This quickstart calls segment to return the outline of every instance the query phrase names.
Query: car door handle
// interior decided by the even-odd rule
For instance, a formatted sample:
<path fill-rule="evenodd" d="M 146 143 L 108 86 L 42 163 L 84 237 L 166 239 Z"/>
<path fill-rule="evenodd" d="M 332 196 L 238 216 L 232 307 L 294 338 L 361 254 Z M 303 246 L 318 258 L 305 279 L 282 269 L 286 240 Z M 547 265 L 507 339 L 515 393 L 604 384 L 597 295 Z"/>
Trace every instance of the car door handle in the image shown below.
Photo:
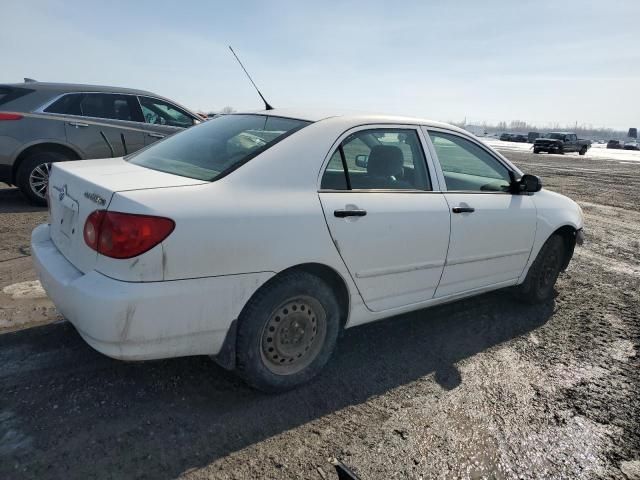
<path fill-rule="evenodd" d="M 79 122 L 70 121 L 69 123 L 68 121 L 68 125 L 73 126 L 77 128 L 84 128 L 89 126 L 88 124 Z"/>
<path fill-rule="evenodd" d="M 147 133 L 147 135 L 151 137 L 160 139 L 165 137 L 166 136 L 161 134 L 155 133 Z"/>
<path fill-rule="evenodd" d="M 452 210 L 453 213 L 472 213 L 476 210 L 472 207 L 453 207 Z"/>
<path fill-rule="evenodd" d="M 355 217 L 361 217 L 366 215 L 367 214 L 366 210 L 358 209 L 337 209 L 339 210 L 334 210 L 334 216 L 338 218 L 342 218 L 354 216 Z"/>

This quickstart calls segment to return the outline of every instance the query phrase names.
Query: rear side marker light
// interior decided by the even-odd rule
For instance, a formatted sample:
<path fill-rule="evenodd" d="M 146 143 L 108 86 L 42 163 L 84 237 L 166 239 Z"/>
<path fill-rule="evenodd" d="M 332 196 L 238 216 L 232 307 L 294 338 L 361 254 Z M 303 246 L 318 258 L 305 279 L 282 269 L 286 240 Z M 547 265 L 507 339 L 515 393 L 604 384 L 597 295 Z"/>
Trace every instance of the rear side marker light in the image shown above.
<path fill-rule="evenodd" d="M 5 112 L 0 112 L 0 121 L 7 120 L 19 120 L 23 118 L 23 115 L 17 113 Z"/>
<path fill-rule="evenodd" d="M 142 254 L 156 246 L 171 234 L 175 227 L 175 222 L 168 218 L 153 216 L 132 214 L 100 210 L 96 210 L 88 216 L 84 226 L 83 234 L 85 242 L 90 248 L 101 254 L 112 258 L 123 259 L 131 258 Z"/>

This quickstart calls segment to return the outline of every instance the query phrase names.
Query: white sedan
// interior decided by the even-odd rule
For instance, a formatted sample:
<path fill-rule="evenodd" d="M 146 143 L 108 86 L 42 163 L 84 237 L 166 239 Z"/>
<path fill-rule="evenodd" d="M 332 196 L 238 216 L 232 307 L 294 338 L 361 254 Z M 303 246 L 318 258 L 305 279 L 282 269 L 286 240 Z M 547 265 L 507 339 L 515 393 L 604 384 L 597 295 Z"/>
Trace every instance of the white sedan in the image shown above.
<path fill-rule="evenodd" d="M 184 131 L 125 158 L 55 163 L 51 176 L 49 224 L 37 226 L 32 235 L 32 255 L 43 286 L 60 311 L 94 349 L 117 359 L 138 360 L 209 354 L 225 367 L 236 370 L 251 386 L 270 391 L 289 389 L 315 376 L 330 358 L 340 329 L 510 286 L 526 301 L 543 302 L 551 297 L 558 274 L 569 264 L 575 245 L 582 241 L 583 215 L 578 205 L 562 195 L 541 189 L 539 177 L 524 174 L 504 157 L 460 128 L 421 119 L 385 116 L 326 116 L 272 109 L 261 113 L 225 115 Z"/>

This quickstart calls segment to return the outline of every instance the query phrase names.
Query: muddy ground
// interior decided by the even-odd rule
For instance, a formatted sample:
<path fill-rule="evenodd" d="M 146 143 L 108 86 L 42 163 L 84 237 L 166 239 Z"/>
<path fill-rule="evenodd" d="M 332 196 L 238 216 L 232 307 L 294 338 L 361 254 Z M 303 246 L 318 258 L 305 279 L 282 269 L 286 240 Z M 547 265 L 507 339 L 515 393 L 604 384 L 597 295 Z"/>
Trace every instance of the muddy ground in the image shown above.
<path fill-rule="evenodd" d="M 285 395 L 269 396 L 252 391 L 207 358 L 199 357 L 129 364 L 108 359 L 87 346 L 68 323 L 59 322 L 0 335 L 0 479 L 87 478 L 294 478 L 337 479 L 330 462 L 341 459 L 364 479 L 411 478 L 512 478 L 621 479 L 640 478 L 640 251 L 640 163 L 595 160 L 574 155 L 558 156 L 505 152 L 526 171 L 541 175 L 547 187 L 575 198 L 585 211 L 587 240 L 558 284 L 556 300 L 537 307 L 520 305 L 506 292 L 497 292 L 447 306 L 422 311 L 347 331 L 340 341 L 337 354 L 319 380 Z M 29 260 L 28 238 L 31 228 L 46 218 L 46 212 L 29 207 L 14 189 L 0 189 L 0 287 L 36 279 Z M 58 320 L 55 309 L 33 289 L 0 294 L 0 328 L 9 329 Z"/>

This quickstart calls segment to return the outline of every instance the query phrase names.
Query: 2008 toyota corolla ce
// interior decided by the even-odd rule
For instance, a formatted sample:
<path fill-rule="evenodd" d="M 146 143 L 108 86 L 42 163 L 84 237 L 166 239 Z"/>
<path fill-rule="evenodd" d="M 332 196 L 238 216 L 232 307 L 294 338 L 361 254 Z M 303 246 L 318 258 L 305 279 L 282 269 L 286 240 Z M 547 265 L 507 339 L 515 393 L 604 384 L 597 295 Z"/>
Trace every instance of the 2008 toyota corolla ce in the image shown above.
<path fill-rule="evenodd" d="M 271 109 L 257 114 L 234 114 L 213 119 L 124 158 L 56 163 L 50 176 L 50 224 L 37 226 L 32 235 L 32 253 L 42 284 L 58 308 L 93 348 L 116 359 L 139 360 L 203 354 L 214 355 L 222 365 L 236 370 L 250 385 L 270 392 L 292 388 L 315 376 L 330 358 L 340 329 L 509 286 L 528 302 L 542 302 L 551 297 L 556 279 L 572 258 L 574 246 L 582 240 L 583 215 L 577 204 L 564 196 L 542 189 L 539 178 L 524 174 L 501 155 L 459 128 L 420 119 L 384 116 L 325 116 Z"/>

